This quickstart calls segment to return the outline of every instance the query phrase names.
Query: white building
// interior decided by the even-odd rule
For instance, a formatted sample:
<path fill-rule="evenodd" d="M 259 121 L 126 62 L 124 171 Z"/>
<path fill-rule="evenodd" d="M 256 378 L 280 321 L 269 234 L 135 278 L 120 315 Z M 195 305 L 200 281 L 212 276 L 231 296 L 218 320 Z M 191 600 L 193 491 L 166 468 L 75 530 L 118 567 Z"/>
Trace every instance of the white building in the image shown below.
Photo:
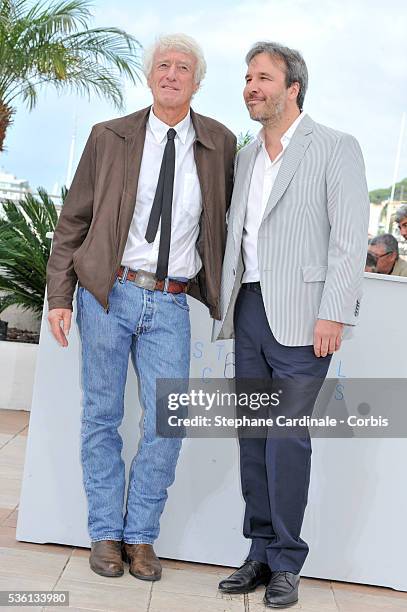
<path fill-rule="evenodd" d="M 4 199 L 8 199 L 12 200 L 17 201 L 23 197 L 27 193 L 31 193 L 31 189 L 27 180 L 23 179 L 18 179 L 13 175 L 7 172 L 2 168 L 0 168 L 0 201 Z"/>

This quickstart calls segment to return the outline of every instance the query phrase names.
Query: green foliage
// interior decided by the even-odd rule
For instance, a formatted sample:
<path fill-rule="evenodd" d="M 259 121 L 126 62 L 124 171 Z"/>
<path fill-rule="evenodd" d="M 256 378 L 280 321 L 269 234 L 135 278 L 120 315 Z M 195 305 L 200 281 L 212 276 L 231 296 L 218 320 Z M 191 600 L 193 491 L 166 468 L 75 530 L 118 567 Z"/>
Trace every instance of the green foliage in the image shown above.
<path fill-rule="evenodd" d="M 252 141 L 254 137 L 253 136 L 248 130 L 245 134 L 241 133 L 238 135 L 237 144 L 237 151 L 238 151 Z"/>
<path fill-rule="evenodd" d="M 7 200 L 3 202 L 3 213 L 0 219 L 0 292 L 4 295 L 0 296 L 0 313 L 12 305 L 19 305 L 24 310 L 30 310 L 41 317 L 46 284 L 46 266 L 50 254 L 51 240 L 46 237 L 47 232 L 53 232 L 57 222 L 57 212 L 53 202 L 44 189 L 38 188 L 39 198 L 28 194 L 18 202 Z"/>
<path fill-rule="evenodd" d="M 132 36 L 120 29 L 112 27 L 102 28 L 88 28 L 88 22 L 92 16 L 89 8 L 92 4 L 87 0 L 55 0 L 51 2 L 24 0 L 0 0 L 0 152 L 6 131 L 11 122 L 17 98 L 25 103 L 30 111 L 37 103 L 39 88 L 49 82 L 59 91 L 69 89 L 73 92 L 87 95 L 89 99 L 93 93 L 111 101 L 119 110 L 123 110 L 123 77 L 134 83 L 140 80 L 139 73 L 141 67 L 139 60 L 140 43 Z"/>
<path fill-rule="evenodd" d="M 391 187 L 386 188 L 382 188 L 374 190 L 369 192 L 370 200 L 373 203 L 378 204 L 385 200 L 389 199 L 391 194 Z M 404 178 L 403 180 L 396 184 L 394 199 L 396 200 L 407 200 L 407 178 Z"/>

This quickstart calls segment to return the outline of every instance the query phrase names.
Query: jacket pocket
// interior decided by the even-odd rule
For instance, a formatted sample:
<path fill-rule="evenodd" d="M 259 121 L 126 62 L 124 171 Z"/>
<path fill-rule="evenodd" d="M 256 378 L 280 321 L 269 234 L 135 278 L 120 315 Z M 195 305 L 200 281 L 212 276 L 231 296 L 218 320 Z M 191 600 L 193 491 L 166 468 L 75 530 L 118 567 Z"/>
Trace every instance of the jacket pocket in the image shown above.
<path fill-rule="evenodd" d="M 93 233 L 90 227 L 83 241 L 79 247 L 74 251 L 72 255 L 72 259 L 74 266 L 74 268 L 77 262 L 83 255 L 86 251 L 89 245 L 93 238 Z"/>
<path fill-rule="evenodd" d="M 308 282 L 325 281 L 326 277 L 328 266 L 304 266 L 301 268 L 304 282 Z"/>

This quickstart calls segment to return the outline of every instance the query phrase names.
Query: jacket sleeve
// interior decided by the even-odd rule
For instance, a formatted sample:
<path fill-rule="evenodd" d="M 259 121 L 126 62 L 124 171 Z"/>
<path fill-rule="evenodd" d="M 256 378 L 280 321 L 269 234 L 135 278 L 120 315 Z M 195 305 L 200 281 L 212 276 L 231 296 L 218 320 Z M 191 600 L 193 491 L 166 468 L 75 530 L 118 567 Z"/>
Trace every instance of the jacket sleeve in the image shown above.
<path fill-rule="evenodd" d="M 370 204 L 365 175 L 365 168 L 361 150 L 356 138 L 342 133 L 336 144 L 327 167 L 326 175 L 328 215 L 331 227 L 328 254 L 328 268 L 319 310 L 318 318 L 340 322 L 350 325 L 356 325 L 359 313 L 368 240 L 368 231 Z"/>
<path fill-rule="evenodd" d="M 73 264 L 73 254 L 83 242 L 87 234 L 92 220 L 95 177 L 95 164 L 96 160 L 94 127 L 92 129 L 84 149 L 71 185 L 64 202 L 54 234 L 51 254 L 47 266 L 47 295 L 49 309 L 58 308 L 67 308 L 72 309 L 72 300 L 77 280 Z"/>
<path fill-rule="evenodd" d="M 229 222 L 229 218 L 231 210 L 230 206 L 233 194 L 233 188 L 237 171 L 237 168 L 239 153 L 237 150 L 237 141 L 235 138 L 235 144 L 234 142 L 235 149 L 235 153 L 233 159 L 233 165 L 231 181 L 231 185 L 230 198 L 227 204 L 226 215 L 226 223 L 228 227 Z"/>
<path fill-rule="evenodd" d="M 233 188 L 234 174 L 235 161 L 236 157 L 236 152 L 237 140 L 235 136 L 231 132 L 227 138 L 227 146 L 225 146 L 225 169 L 226 191 L 226 212 L 230 206 Z"/>

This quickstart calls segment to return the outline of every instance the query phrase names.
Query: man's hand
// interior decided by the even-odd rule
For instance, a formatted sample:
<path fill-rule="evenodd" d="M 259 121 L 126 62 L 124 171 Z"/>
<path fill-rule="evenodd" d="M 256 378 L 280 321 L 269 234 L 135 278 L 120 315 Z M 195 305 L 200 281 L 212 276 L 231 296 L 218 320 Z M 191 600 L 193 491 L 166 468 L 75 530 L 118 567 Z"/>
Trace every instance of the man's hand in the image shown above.
<path fill-rule="evenodd" d="M 67 347 L 68 343 L 67 336 L 68 336 L 71 324 L 72 310 L 65 308 L 56 308 L 49 311 L 48 316 L 48 321 L 50 325 L 53 336 L 62 347 Z M 60 326 L 62 321 L 62 327 Z"/>
<path fill-rule="evenodd" d="M 331 354 L 339 350 L 341 343 L 344 324 L 339 322 L 320 319 L 318 319 L 315 325 L 314 332 L 314 352 L 317 357 L 325 357 L 328 353 Z"/>

